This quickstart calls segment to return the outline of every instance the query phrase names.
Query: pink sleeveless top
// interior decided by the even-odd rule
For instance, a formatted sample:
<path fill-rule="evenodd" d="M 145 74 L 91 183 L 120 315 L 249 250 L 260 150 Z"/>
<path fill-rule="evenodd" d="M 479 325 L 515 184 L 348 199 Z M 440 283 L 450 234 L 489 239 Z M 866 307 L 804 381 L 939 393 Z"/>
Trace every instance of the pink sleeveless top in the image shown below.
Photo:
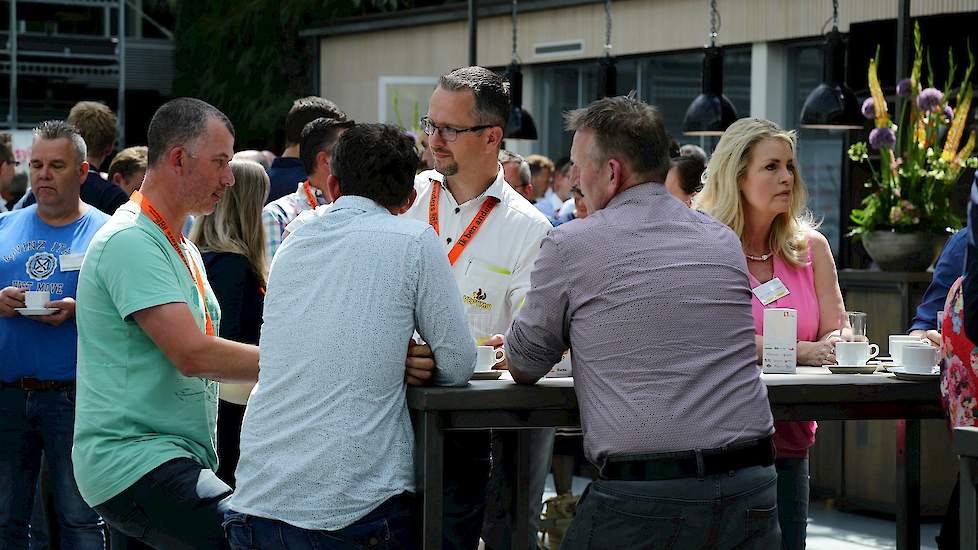
<path fill-rule="evenodd" d="M 797 338 L 801 341 L 817 341 L 820 322 L 819 304 L 815 291 L 811 254 L 809 249 L 808 263 L 800 267 L 793 267 L 776 254 L 773 258 L 773 276 L 779 278 L 789 291 L 788 295 L 764 306 L 756 296 L 752 296 L 752 309 L 756 334 L 763 335 L 763 310 L 767 308 L 791 308 L 797 310 Z M 813 422 L 790 422 L 780 421 L 775 423 L 774 440 L 778 457 L 797 458 L 807 458 L 809 448 L 814 444 L 817 424 Z M 760 284 L 754 276 L 749 274 L 750 288 L 755 288 Z"/>

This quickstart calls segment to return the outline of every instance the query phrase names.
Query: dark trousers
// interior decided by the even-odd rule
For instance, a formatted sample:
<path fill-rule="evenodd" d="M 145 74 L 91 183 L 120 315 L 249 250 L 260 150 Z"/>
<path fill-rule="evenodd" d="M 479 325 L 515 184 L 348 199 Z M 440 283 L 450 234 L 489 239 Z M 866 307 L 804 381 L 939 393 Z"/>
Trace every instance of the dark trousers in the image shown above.
<path fill-rule="evenodd" d="M 151 471 L 123 492 L 94 508 L 116 531 L 151 547 L 165 550 L 228 549 L 222 526 L 231 489 L 212 472 L 190 458 L 179 458 L 167 462 Z"/>
<path fill-rule="evenodd" d="M 245 406 L 219 400 L 218 408 L 217 433 L 217 450 L 219 466 L 216 473 L 219 478 L 233 488 L 236 486 L 234 478 L 235 469 L 239 459 L 240 436 Z"/>
<path fill-rule="evenodd" d="M 224 527 L 232 550 L 358 550 L 362 549 L 381 550 L 413 550 L 417 548 L 414 512 L 415 505 L 413 497 L 406 492 L 387 500 L 361 519 L 346 527 L 335 531 L 307 530 L 276 520 L 247 515 L 231 511 L 227 513 Z"/>
<path fill-rule="evenodd" d="M 490 471 L 490 431 L 476 431 L 474 432 L 448 432 L 444 440 L 444 478 L 443 523 L 443 550 L 475 550 L 478 546 L 485 510 L 486 492 Z"/>
<path fill-rule="evenodd" d="M 777 513 L 777 475 L 773 466 L 754 466 L 719 475 L 654 481 L 627 481 L 599 480 L 591 483 L 580 501 L 573 521 L 561 545 L 562 550 L 619 549 L 648 548 L 778 550 L 780 540 Z"/>
<path fill-rule="evenodd" d="M 775 462 L 778 478 L 777 488 L 778 494 L 778 514 L 782 540 L 781 546 L 782 550 L 802 550 L 806 548 L 808 510 L 809 506 L 809 458 L 778 458 Z"/>

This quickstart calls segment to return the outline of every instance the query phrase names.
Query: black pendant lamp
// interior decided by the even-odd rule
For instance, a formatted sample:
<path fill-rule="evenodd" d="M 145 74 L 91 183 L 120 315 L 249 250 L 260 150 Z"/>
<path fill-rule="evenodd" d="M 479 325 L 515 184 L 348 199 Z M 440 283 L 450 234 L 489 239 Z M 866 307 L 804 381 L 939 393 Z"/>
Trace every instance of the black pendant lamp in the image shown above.
<path fill-rule="evenodd" d="M 723 93 L 723 50 L 716 46 L 716 41 L 719 18 L 715 0 L 711 0 L 711 22 L 710 45 L 705 48 L 702 72 L 702 91 L 689 106 L 683 122 L 683 134 L 694 136 L 712 136 L 721 135 L 726 128 L 739 117 L 732 103 Z"/>
<path fill-rule="evenodd" d="M 611 39 L 612 23 L 610 7 L 611 5 L 611 0 L 605 0 L 604 4 L 606 24 L 606 39 L 604 47 L 605 51 L 604 57 L 599 60 L 598 83 L 598 88 L 599 98 L 612 97 L 617 95 L 617 71 L 615 58 L 611 56 Z"/>
<path fill-rule="evenodd" d="M 538 139 L 537 129 L 533 120 L 529 113 L 522 108 L 522 93 L 523 75 L 518 61 L 517 52 L 517 1 L 513 0 L 512 5 L 512 60 L 506 71 L 508 79 L 510 83 L 511 107 L 505 130 L 504 138 L 534 140 Z"/>
<path fill-rule="evenodd" d="M 860 111 L 860 106 L 854 94 L 845 82 L 846 45 L 842 35 L 838 30 L 838 0 L 833 0 L 833 29 L 827 34 L 823 48 L 824 59 L 823 72 L 823 81 L 808 96 L 801 111 L 800 126 L 805 128 L 828 129 L 862 129 L 865 121 Z"/>

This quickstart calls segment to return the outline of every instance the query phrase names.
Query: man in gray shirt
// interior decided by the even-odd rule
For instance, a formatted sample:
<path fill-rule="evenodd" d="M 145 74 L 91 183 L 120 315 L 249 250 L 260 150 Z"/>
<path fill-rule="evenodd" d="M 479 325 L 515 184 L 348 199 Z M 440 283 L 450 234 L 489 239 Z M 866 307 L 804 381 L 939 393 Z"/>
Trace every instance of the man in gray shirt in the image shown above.
<path fill-rule="evenodd" d="M 232 549 L 316 548 L 374 543 L 384 547 L 412 548 L 413 433 L 406 403 L 404 361 L 415 328 L 430 347 L 438 366 L 432 379 L 436 385 L 465 385 L 475 368 L 476 352 L 452 270 L 431 225 L 399 216 L 415 200 L 413 181 L 418 159 L 413 140 L 391 125 L 363 124 L 346 131 L 333 150 L 333 173 L 326 184 L 333 206 L 317 210 L 312 220 L 300 227 L 281 245 L 270 275 L 260 345 L 260 375 L 243 419 L 236 491 L 231 500 L 226 530 Z"/>
<path fill-rule="evenodd" d="M 570 346 L 587 456 L 602 472 L 582 499 L 562 548 L 585 548 L 596 539 L 608 548 L 777 548 L 778 540 L 772 416 L 756 359 L 747 269 L 738 238 L 727 227 L 673 198 L 661 183 L 668 169 L 668 139 L 658 110 L 640 101 L 620 97 L 603 99 L 567 115 L 568 130 L 576 131 L 570 155 L 590 216 L 561 226 L 544 239 L 531 279 L 531 291 L 505 338 L 509 367 L 518 383 L 536 383 Z"/>

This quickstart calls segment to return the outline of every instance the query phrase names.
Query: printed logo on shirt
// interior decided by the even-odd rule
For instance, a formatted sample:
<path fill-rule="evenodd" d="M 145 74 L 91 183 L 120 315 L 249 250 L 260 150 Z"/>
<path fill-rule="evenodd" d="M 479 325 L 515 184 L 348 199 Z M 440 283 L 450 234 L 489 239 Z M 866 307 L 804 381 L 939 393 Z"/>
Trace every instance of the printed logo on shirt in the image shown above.
<path fill-rule="evenodd" d="M 485 301 L 487 299 L 487 295 L 482 288 L 479 288 L 470 295 L 463 296 L 463 301 L 467 304 L 483 309 L 488 310 L 492 310 L 492 304 Z"/>
<path fill-rule="evenodd" d="M 28 276 L 35 281 L 41 281 L 50 277 L 55 271 L 57 267 L 57 257 L 49 252 L 38 252 L 29 257 L 26 263 L 26 268 Z"/>

